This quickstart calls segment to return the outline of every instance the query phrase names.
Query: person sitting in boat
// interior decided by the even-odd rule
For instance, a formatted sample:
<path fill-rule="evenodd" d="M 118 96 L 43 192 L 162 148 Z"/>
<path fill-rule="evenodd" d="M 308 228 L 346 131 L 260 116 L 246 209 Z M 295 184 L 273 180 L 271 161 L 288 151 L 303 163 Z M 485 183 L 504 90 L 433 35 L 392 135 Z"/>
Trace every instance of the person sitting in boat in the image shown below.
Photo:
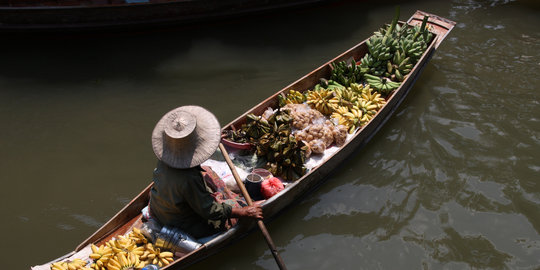
<path fill-rule="evenodd" d="M 217 119 L 210 111 L 198 106 L 182 106 L 165 114 L 156 125 L 152 134 L 152 148 L 159 161 L 153 173 L 153 186 L 150 193 L 149 211 L 151 216 L 163 226 L 175 227 L 180 229 L 195 238 L 205 237 L 230 228 L 238 218 L 247 217 L 257 219 L 263 219 L 261 206 L 257 205 L 249 206 L 236 194 L 227 189 L 226 185 L 209 167 L 201 166 L 203 162 L 210 158 L 217 149 L 221 138 L 221 128 Z"/>

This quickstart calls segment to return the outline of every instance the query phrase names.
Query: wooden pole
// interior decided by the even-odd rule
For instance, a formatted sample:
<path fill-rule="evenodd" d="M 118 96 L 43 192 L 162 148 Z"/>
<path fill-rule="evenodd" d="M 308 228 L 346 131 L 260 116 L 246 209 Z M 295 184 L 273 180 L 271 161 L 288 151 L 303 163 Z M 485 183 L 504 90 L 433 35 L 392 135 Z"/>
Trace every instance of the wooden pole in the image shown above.
<path fill-rule="evenodd" d="M 221 142 L 219 147 L 227 163 L 230 168 L 233 175 L 248 205 L 253 205 L 253 202 L 251 198 L 239 176 L 232 161 L 231 161 L 227 151 Z M 285 270 L 287 269 L 283 261 L 278 253 L 273 241 L 267 230 L 263 221 L 261 220 L 257 220 L 257 223 L 263 235 L 278 266 L 280 270 Z"/>

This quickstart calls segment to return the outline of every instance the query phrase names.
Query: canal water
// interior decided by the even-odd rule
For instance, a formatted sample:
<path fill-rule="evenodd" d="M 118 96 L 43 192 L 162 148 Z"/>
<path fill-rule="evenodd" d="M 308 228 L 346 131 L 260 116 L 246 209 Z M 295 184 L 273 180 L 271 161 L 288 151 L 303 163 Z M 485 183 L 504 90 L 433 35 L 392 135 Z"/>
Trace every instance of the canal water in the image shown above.
<path fill-rule="evenodd" d="M 279 252 L 289 269 L 538 269 L 540 265 L 540 64 L 540 5 L 534 1 L 502 1 L 455 0 L 445 1 L 341 1 L 303 9 L 166 30 L 108 34 L 5 36 L 0 44 L 0 155 L 2 259 L 4 269 L 24 269 L 47 262 L 71 251 L 149 184 L 156 159 L 150 147 L 150 134 L 157 120 L 167 111 L 180 105 L 195 104 L 210 108 L 224 125 L 270 95 L 366 38 L 383 24 L 391 21 L 396 4 L 401 6 L 401 19 L 405 20 L 418 9 L 454 20 L 458 23 L 427 66 L 402 105 L 366 147 L 357 150 L 327 178 L 324 184 L 298 201 L 267 225 Z M 189 269 L 278 269 L 261 234 L 256 231 L 216 255 L 194 265 Z"/>

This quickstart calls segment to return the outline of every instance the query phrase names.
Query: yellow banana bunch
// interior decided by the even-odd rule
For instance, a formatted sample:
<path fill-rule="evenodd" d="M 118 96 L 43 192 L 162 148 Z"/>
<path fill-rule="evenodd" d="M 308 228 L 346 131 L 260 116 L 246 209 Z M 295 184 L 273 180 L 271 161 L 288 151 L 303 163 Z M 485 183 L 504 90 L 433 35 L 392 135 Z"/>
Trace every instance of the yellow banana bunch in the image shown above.
<path fill-rule="evenodd" d="M 341 106 L 337 108 L 335 108 L 337 109 L 333 112 L 337 114 L 343 115 L 347 113 L 349 113 L 349 108 L 347 107 Z"/>
<path fill-rule="evenodd" d="M 334 118 L 337 123 L 337 125 L 341 125 L 345 126 L 349 131 L 350 128 L 355 126 L 354 119 L 354 115 L 352 115 L 347 107 L 340 106 L 332 113 L 331 117 L 333 120 Z"/>
<path fill-rule="evenodd" d="M 159 259 L 157 264 L 158 264 L 159 267 L 162 267 L 168 265 L 172 262 L 174 261 L 174 254 L 171 252 L 160 252 L 158 256 Z"/>
<path fill-rule="evenodd" d="M 106 265 L 110 258 L 114 256 L 114 253 L 111 247 L 104 245 L 100 245 L 102 246 L 98 247 L 93 244 L 92 243 L 91 247 L 93 253 L 88 256 L 95 261 L 94 262 L 95 266 L 92 267 L 96 270 L 99 270 L 104 269 L 105 264 Z"/>
<path fill-rule="evenodd" d="M 95 270 L 107 270 L 106 265 L 107 264 L 103 265 L 101 262 L 101 265 L 99 265 L 96 263 L 92 263 L 90 267 L 90 269 Z"/>
<path fill-rule="evenodd" d="M 369 101 L 373 104 L 377 105 L 377 109 L 379 109 L 383 107 L 386 103 L 386 101 L 381 95 L 381 94 L 376 91 L 373 91 L 374 90 L 368 87 L 362 92 L 361 97 L 361 99 L 368 101 Z"/>
<path fill-rule="evenodd" d="M 370 101 L 366 100 L 362 100 L 357 103 L 357 108 L 365 113 L 369 113 L 372 112 L 372 114 L 375 114 L 378 108 L 378 106 Z"/>
<path fill-rule="evenodd" d="M 51 270 L 65 270 L 69 269 L 67 267 L 67 262 L 56 262 L 51 264 Z"/>
<path fill-rule="evenodd" d="M 350 109 L 348 113 L 344 114 L 344 116 L 345 116 L 351 120 L 354 124 L 354 128 L 355 127 L 359 126 L 359 123 L 363 116 L 363 112 L 355 106 L 354 107 Z"/>
<path fill-rule="evenodd" d="M 110 270 L 124 270 L 144 267 L 139 260 L 138 256 L 135 254 L 130 252 L 126 253 L 122 252 L 117 254 L 112 258 L 110 259 L 107 265 L 107 269 Z"/>
<path fill-rule="evenodd" d="M 136 228 L 132 228 L 134 229 L 128 234 L 128 238 L 132 239 L 136 244 L 136 245 L 145 244 L 148 242 L 147 238 L 141 233 L 140 229 Z"/>
<path fill-rule="evenodd" d="M 343 99 L 354 103 L 357 98 L 357 94 L 351 90 L 350 89 L 346 89 L 342 88 L 340 89 L 335 89 L 334 91 L 335 95 Z"/>
<path fill-rule="evenodd" d="M 145 246 L 145 250 L 144 253 L 140 256 L 140 260 L 144 261 L 147 264 L 155 264 L 161 267 L 165 266 L 169 264 L 173 261 L 174 261 L 174 254 L 171 252 L 165 251 L 161 251 L 160 248 L 156 248 L 150 243 L 149 243 Z"/>
<path fill-rule="evenodd" d="M 287 96 L 287 100 L 292 104 L 299 104 L 303 103 L 306 99 L 304 95 L 298 91 L 294 90 L 290 90 Z"/>
<path fill-rule="evenodd" d="M 342 125 L 348 128 L 352 125 L 352 124 L 349 119 L 344 116 L 341 114 L 334 112 L 331 116 L 331 118 L 335 120 L 337 122 L 336 125 Z"/>
<path fill-rule="evenodd" d="M 372 101 L 363 100 L 358 104 L 358 109 L 362 111 L 363 112 L 363 116 L 361 119 L 361 125 L 363 125 L 370 121 L 374 116 L 377 112 L 378 108 L 379 107 L 371 102 Z"/>
<path fill-rule="evenodd" d="M 340 106 L 352 107 L 355 102 L 356 102 L 357 98 L 356 94 L 349 90 L 345 89 L 341 88 L 343 89 L 337 89 L 333 90 L 333 95 L 334 95 L 329 101 L 329 105 L 332 109 L 336 110 L 335 109 Z"/>
<path fill-rule="evenodd" d="M 120 235 L 117 239 L 113 239 L 106 243 L 107 245 L 111 247 L 115 254 L 117 253 L 124 252 L 129 252 L 135 250 L 137 247 L 136 243 L 131 239 L 127 236 Z"/>
<path fill-rule="evenodd" d="M 369 85 L 360 84 L 356 83 L 351 83 L 351 85 L 346 89 L 354 93 L 359 95 L 363 93 L 366 89 L 369 89 Z"/>
<path fill-rule="evenodd" d="M 152 262 L 157 257 L 156 265 L 159 260 L 159 249 L 156 251 L 153 246 L 146 238 L 138 228 L 134 228 L 130 232 L 124 235 L 121 235 L 108 241 L 104 245 L 98 246 L 91 244 L 92 253 L 88 257 L 94 260 L 89 269 L 94 270 L 116 270 L 135 269 L 139 269 Z M 74 270 L 72 269 L 53 269 L 56 270 Z"/>
<path fill-rule="evenodd" d="M 293 90 L 291 89 L 286 95 L 282 93 L 278 96 L 279 103 L 281 107 L 282 107 L 288 104 L 301 104 L 306 101 L 306 97 L 301 93 L 299 91 Z"/>
<path fill-rule="evenodd" d="M 308 91 L 307 96 L 307 104 L 308 104 L 313 108 L 325 115 L 329 115 L 331 114 L 333 110 L 331 106 L 330 105 L 329 101 L 333 96 L 332 91 L 327 89 L 322 89 L 320 90 L 312 90 Z"/>
<path fill-rule="evenodd" d="M 156 251 L 150 242 L 145 246 L 145 250 L 143 253 L 139 258 L 141 261 L 145 261 L 149 264 L 152 263 L 153 260 L 156 256 Z"/>
<path fill-rule="evenodd" d="M 338 125 L 342 125 L 346 127 L 349 133 L 353 133 L 357 127 L 361 127 L 365 122 L 361 121 L 366 117 L 362 110 L 355 106 L 351 108 L 346 108 L 342 107 L 337 110 L 332 114 L 332 118 L 336 119 Z"/>
<path fill-rule="evenodd" d="M 71 261 L 56 262 L 51 264 L 51 270 L 81 270 L 92 269 L 90 268 L 84 267 L 88 264 L 87 263 L 86 261 L 77 258 Z"/>
<path fill-rule="evenodd" d="M 360 125 L 362 126 L 366 124 L 372 119 L 374 115 L 368 114 L 364 114 L 361 120 L 360 121 Z"/>
<path fill-rule="evenodd" d="M 354 103 L 351 102 L 337 96 L 334 97 L 328 101 L 328 104 L 334 112 L 338 107 L 352 107 Z"/>
<path fill-rule="evenodd" d="M 350 117 L 356 121 L 354 122 L 358 122 L 363 116 L 363 111 L 358 108 L 359 107 L 354 106 L 354 107 L 350 109 Z"/>

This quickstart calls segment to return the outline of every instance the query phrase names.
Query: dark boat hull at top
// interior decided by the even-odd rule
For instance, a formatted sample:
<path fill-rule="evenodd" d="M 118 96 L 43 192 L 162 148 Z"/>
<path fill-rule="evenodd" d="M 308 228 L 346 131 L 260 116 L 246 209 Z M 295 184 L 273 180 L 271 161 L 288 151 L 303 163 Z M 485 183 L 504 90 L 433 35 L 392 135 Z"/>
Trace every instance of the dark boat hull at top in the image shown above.
<path fill-rule="evenodd" d="M 184 24 L 230 17 L 295 7 L 322 2 L 325 0 L 217 0 L 0 0 L 0 30 L 5 31 L 71 30 L 108 29 L 175 24 Z"/>
<path fill-rule="evenodd" d="M 346 142 L 339 149 L 328 156 L 299 179 L 289 184 L 281 191 L 261 204 L 265 217 L 265 221 L 277 217 L 282 210 L 324 181 L 327 175 L 335 169 L 354 151 L 366 144 L 377 132 L 392 115 L 405 98 L 426 65 L 444 39 L 456 23 L 428 13 L 417 11 L 408 21 L 401 24 L 411 26 L 420 25 L 425 15 L 429 15 L 427 25 L 434 38 L 400 86 L 389 94 L 384 105 L 367 124 L 356 130 Z M 141 211 L 149 202 L 149 195 L 152 183 L 98 230 L 84 241 L 72 252 L 43 265 L 32 267 L 33 270 L 49 270 L 51 263 L 68 260 L 85 254 L 91 244 L 102 245 L 113 238 L 118 237 L 141 225 Z M 246 122 L 247 114 L 262 115 L 268 108 L 278 108 L 279 95 L 288 93 L 294 89 L 302 91 L 313 88 L 321 78 L 328 78 L 331 72 L 333 63 L 350 59 L 358 60 L 368 53 L 367 40 L 364 40 L 288 86 L 277 92 L 249 110 L 222 128 L 225 130 L 237 128 Z M 251 220 L 241 220 L 237 225 L 201 245 L 190 253 L 176 257 L 172 263 L 162 269 L 182 269 L 217 252 L 247 234 L 255 228 L 256 223 Z"/>

